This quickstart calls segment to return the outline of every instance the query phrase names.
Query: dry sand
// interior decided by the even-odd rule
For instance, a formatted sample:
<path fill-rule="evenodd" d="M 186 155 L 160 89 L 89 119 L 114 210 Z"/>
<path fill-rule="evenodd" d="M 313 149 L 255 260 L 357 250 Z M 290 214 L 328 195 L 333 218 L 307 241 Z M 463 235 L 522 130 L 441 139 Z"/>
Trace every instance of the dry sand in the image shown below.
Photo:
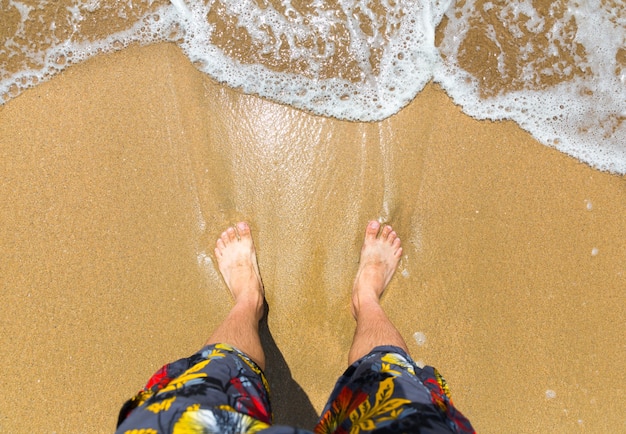
<path fill-rule="evenodd" d="M 464 115 L 438 87 L 430 85 L 401 113 L 380 123 L 360 124 L 317 117 L 219 86 L 195 69 L 175 45 L 162 44 L 94 58 L 29 91 L 0 108 L 1 184 L 0 230 L 2 291 L 0 432 L 12 433 L 43 432 L 113 432 L 119 408 L 162 364 L 197 351 L 232 303 L 211 259 L 214 240 L 224 227 L 243 218 L 252 224 L 269 305 L 268 374 L 274 388 L 276 421 L 311 425 L 345 366 L 354 325 L 349 312 L 349 296 L 365 222 L 374 217 L 392 223 L 404 241 L 405 254 L 383 304 L 406 338 L 414 358 L 437 367 L 446 376 L 457 405 L 483 433 L 626 432 L 625 320 L 626 256 L 626 178 L 597 171 L 539 143 L 512 123 L 479 122 Z"/>

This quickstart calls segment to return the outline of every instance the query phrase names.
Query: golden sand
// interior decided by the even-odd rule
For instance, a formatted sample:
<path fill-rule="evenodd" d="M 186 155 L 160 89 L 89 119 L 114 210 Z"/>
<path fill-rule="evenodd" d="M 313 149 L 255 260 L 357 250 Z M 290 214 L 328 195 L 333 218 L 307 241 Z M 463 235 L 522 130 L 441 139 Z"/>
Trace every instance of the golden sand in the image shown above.
<path fill-rule="evenodd" d="M 350 291 L 366 221 L 376 217 L 393 224 L 403 241 L 405 256 L 384 300 L 384 307 L 407 340 L 414 358 L 437 367 L 449 381 L 456 404 L 481 433 L 531 433 L 616 432 L 624 429 L 626 348 L 624 344 L 626 269 L 626 179 L 600 172 L 537 142 L 513 123 L 478 122 L 463 114 L 436 85 L 428 85 L 407 108 L 385 121 L 369 124 L 345 122 L 315 116 L 222 87 L 197 71 L 175 45 L 162 44 L 96 57 L 27 92 L 0 108 L 0 144 L 2 148 L 1 231 L 2 319 L 0 432 L 113 432 L 119 408 L 163 364 L 197 351 L 232 303 L 211 259 L 215 238 L 226 226 L 244 218 L 252 225 L 269 306 L 268 365 L 277 422 L 301 423 L 309 429 L 345 365 L 354 326 L 349 309 Z"/>

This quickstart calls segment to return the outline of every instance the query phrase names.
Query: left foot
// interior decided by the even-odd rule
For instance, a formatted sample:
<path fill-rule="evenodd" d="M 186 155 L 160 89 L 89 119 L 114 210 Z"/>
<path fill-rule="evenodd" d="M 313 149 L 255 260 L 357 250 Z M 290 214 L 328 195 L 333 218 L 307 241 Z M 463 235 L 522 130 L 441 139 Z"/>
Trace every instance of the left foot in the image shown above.
<path fill-rule="evenodd" d="M 251 303 L 262 313 L 264 294 L 263 286 L 257 262 L 255 249 L 250 228 L 246 222 L 240 222 L 224 231 L 216 242 L 215 255 L 217 259 L 219 269 L 236 303 Z"/>

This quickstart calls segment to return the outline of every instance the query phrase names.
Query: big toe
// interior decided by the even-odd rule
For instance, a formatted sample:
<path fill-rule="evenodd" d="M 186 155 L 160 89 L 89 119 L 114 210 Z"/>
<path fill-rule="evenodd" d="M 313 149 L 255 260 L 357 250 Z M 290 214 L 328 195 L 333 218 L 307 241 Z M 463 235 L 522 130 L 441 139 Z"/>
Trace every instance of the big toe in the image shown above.
<path fill-rule="evenodd" d="M 236 224 L 237 228 L 237 232 L 241 239 L 242 238 L 250 238 L 251 236 L 251 231 L 249 225 L 245 222 L 240 222 Z"/>
<path fill-rule="evenodd" d="M 366 228 L 366 239 L 373 240 L 377 238 L 380 227 L 380 223 L 375 220 L 371 220 L 368 224 Z"/>

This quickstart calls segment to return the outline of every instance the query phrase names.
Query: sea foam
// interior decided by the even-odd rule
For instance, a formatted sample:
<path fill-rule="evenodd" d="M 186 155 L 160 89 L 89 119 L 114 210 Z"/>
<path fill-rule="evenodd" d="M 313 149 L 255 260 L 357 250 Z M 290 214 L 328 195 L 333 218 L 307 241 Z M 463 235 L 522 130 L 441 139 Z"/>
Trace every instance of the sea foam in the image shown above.
<path fill-rule="evenodd" d="M 68 66 L 100 53 L 122 49 L 132 43 L 176 42 L 196 66 L 216 80 L 247 93 L 255 94 L 321 115 L 356 121 L 379 121 L 400 111 L 431 79 L 440 84 L 466 113 L 478 119 L 513 120 L 544 144 L 556 148 L 600 170 L 626 175 L 626 20 L 623 4 L 610 0 L 563 0 L 540 6 L 529 0 L 514 2 L 413 0 L 341 0 L 331 3 L 320 0 L 305 2 L 253 0 L 226 1 L 172 0 L 147 0 L 135 2 L 63 0 L 56 2 L 42 0 L 36 4 L 11 0 L 0 9 L 8 30 L 0 49 L 0 101 L 6 102 L 25 89 L 46 80 Z"/>
<path fill-rule="evenodd" d="M 375 10 L 368 1 L 339 1 L 336 8 L 331 9 L 322 1 L 314 1 L 306 11 L 297 10 L 289 1 L 283 1 L 280 12 L 271 4 L 252 1 L 224 2 L 222 8 L 216 7 L 216 3 L 177 0 L 173 3 L 178 11 L 186 34 L 181 46 L 188 56 L 201 70 L 232 87 L 256 94 L 321 115 L 356 121 L 374 121 L 383 119 L 396 113 L 413 99 L 418 91 L 432 78 L 432 70 L 438 56 L 434 44 L 434 29 L 448 6 L 448 2 L 382 1 Z M 219 9 L 220 19 L 236 25 L 241 41 L 246 40 L 255 53 L 260 53 L 255 62 L 230 56 L 214 41 L 217 25 L 206 20 L 215 9 Z M 299 65 L 295 72 L 290 65 Z M 332 68 L 333 74 L 324 73 Z"/>
<path fill-rule="evenodd" d="M 626 17 L 623 6 L 611 2 L 587 1 L 556 2 L 543 14 L 528 0 L 496 6 L 492 3 L 467 0 L 460 11 L 450 10 L 446 15 L 448 21 L 439 49 L 443 59 L 434 72 L 434 78 L 466 113 L 476 118 L 496 120 L 512 119 L 543 143 L 577 158 L 599 169 L 622 174 L 626 173 L 626 31 Z M 495 59 L 490 72 L 483 68 L 474 68 L 473 74 L 462 67 L 463 57 L 471 57 L 467 50 L 473 50 L 476 57 L 486 56 L 476 49 L 481 48 Z M 465 43 L 469 33 L 487 40 L 488 49 Z M 492 70 L 498 70 L 498 80 L 483 80 Z M 499 26 L 488 24 L 489 18 L 497 18 Z M 518 49 L 506 48 L 511 44 L 520 44 Z M 477 35 L 476 28 L 485 29 Z"/>

